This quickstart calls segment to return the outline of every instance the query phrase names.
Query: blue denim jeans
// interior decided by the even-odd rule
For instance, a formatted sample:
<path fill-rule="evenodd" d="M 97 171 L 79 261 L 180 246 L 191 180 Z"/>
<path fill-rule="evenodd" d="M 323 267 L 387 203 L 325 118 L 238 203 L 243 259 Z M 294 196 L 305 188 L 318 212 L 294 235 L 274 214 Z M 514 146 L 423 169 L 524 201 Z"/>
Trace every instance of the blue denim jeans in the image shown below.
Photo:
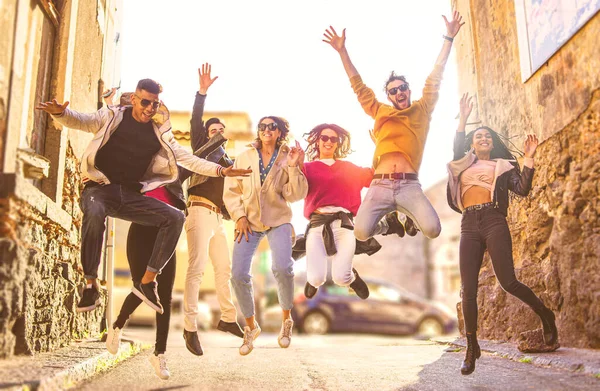
<path fill-rule="evenodd" d="M 94 280 L 97 276 L 105 230 L 105 220 L 107 216 L 117 218 L 146 226 L 157 227 L 158 229 L 152 252 L 147 264 L 147 270 L 154 272 L 160 272 L 167 263 L 174 252 L 183 227 L 185 217 L 182 211 L 154 198 L 145 196 L 139 192 L 118 184 L 91 186 L 87 184 L 81 195 L 80 204 L 83 213 L 82 230 L 81 259 L 85 277 Z"/>
<path fill-rule="evenodd" d="M 268 240 L 272 256 L 272 271 L 278 285 L 278 297 L 280 306 L 284 310 L 290 310 L 293 304 L 294 282 L 293 261 L 291 256 L 292 252 L 292 237 L 293 229 L 291 224 L 284 224 L 262 232 L 253 232 L 249 237 L 248 243 L 243 236 L 240 243 L 234 242 L 232 258 L 232 276 L 231 280 L 238 303 L 245 319 L 255 315 L 254 296 L 251 271 L 253 257 L 261 240 L 266 236 Z"/>
<path fill-rule="evenodd" d="M 375 179 L 371 183 L 370 187 L 357 213 L 355 220 L 355 235 L 358 240 L 364 241 L 375 235 L 385 233 L 388 228 L 386 221 L 382 219 L 386 214 L 395 210 L 410 217 L 425 236 L 431 239 L 439 236 L 441 229 L 440 220 L 435 210 L 425 195 L 418 180 Z"/>

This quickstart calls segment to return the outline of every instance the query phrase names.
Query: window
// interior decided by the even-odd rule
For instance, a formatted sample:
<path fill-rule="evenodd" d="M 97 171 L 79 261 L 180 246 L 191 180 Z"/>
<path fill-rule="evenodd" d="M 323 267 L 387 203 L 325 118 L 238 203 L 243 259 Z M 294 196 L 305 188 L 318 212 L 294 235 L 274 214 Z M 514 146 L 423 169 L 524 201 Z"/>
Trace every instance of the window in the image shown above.
<path fill-rule="evenodd" d="M 57 8 L 57 0 L 38 0 L 32 2 L 32 10 L 30 16 L 29 28 L 27 32 L 27 44 L 25 62 L 28 78 L 25 83 L 24 95 L 28 114 L 23 116 L 23 122 L 20 144 L 20 148 L 38 155 L 44 155 L 45 140 L 48 117 L 43 111 L 33 109 L 40 102 L 47 101 L 50 97 L 52 73 L 52 65 L 59 20 Z M 41 180 L 34 180 L 34 184 L 39 187 Z"/>

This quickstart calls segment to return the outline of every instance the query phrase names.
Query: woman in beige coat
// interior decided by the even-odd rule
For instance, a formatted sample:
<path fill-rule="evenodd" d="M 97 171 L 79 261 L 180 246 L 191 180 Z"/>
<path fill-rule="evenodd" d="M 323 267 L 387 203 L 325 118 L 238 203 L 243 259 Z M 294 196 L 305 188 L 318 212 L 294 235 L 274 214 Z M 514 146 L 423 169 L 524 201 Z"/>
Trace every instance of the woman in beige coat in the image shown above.
<path fill-rule="evenodd" d="M 244 328 L 244 341 L 239 350 L 241 355 L 248 355 L 253 350 L 253 342 L 262 331 L 255 320 L 254 298 L 251 271 L 252 259 L 263 237 L 267 236 L 272 256 L 272 270 L 278 285 L 278 297 L 283 313 L 283 320 L 278 342 L 283 349 L 290 346 L 293 323 L 290 314 L 292 306 L 294 286 L 293 261 L 291 257 L 294 233 L 291 223 L 292 212 L 289 203 L 305 199 L 309 187 L 300 167 L 304 158 L 304 152 L 297 143 L 295 147 L 290 148 L 285 144 L 289 130 L 288 122 L 279 117 L 269 116 L 259 120 L 257 137 L 251 148 L 239 155 L 235 161 L 234 167 L 250 167 L 254 170 L 249 177 L 229 179 L 225 180 L 224 202 L 232 218 L 236 222 L 235 237 L 232 259 L 232 283 L 239 305 L 247 324 Z"/>

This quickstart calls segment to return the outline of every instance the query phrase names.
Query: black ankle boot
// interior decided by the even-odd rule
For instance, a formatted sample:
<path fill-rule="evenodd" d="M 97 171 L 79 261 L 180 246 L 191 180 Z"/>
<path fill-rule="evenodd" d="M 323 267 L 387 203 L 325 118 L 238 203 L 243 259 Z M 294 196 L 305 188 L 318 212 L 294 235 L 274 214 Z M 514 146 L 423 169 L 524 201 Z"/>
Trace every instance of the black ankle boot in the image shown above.
<path fill-rule="evenodd" d="M 466 333 L 467 345 L 467 350 L 465 359 L 461 366 L 461 375 L 468 375 L 472 373 L 475 369 L 475 365 L 476 359 L 480 358 L 481 354 L 481 351 L 476 338 L 476 333 Z"/>
<path fill-rule="evenodd" d="M 543 336 L 545 344 L 551 346 L 557 343 L 558 339 L 558 335 L 557 328 L 555 322 L 555 316 L 552 310 L 543 305 L 541 309 L 535 310 L 536 314 L 540 317 L 542 323 L 543 329 Z"/>
<path fill-rule="evenodd" d="M 401 238 L 405 236 L 405 229 L 403 225 L 398 218 L 396 210 L 385 215 L 385 220 L 388 225 L 388 230 L 381 235 L 385 236 L 393 234 L 397 234 Z"/>

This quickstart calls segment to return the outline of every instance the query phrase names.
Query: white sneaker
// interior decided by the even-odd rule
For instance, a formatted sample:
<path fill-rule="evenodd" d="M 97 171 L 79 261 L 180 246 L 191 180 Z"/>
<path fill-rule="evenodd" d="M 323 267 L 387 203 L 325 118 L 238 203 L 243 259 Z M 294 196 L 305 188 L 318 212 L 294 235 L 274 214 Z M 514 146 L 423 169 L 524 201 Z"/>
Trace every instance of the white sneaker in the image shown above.
<path fill-rule="evenodd" d="M 255 323 L 256 326 L 254 330 L 251 330 L 249 326 L 244 326 L 244 332 L 243 343 L 238 352 L 242 355 L 248 355 L 253 349 L 253 343 L 256 338 L 260 335 L 261 329 L 258 324 Z"/>
<path fill-rule="evenodd" d="M 169 379 L 170 375 L 166 362 L 166 358 L 164 354 L 154 355 L 156 354 L 151 354 L 149 360 L 153 367 L 157 376 L 161 379 L 165 380 Z"/>
<path fill-rule="evenodd" d="M 283 348 L 288 348 L 291 342 L 292 330 L 294 322 L 291 318 L 288 318 L 282 323 L 282 327 L 280 333 L 278 337 L 278 342 L 280 347 Z"/>
<path fill-rule="evenodd" d="M 107 349 L 112 355 L 116 355 L 118 352 L 121 340 L 122 334 L 122 329 L 109 327 L 106 341 L 106 345 Z"/>

